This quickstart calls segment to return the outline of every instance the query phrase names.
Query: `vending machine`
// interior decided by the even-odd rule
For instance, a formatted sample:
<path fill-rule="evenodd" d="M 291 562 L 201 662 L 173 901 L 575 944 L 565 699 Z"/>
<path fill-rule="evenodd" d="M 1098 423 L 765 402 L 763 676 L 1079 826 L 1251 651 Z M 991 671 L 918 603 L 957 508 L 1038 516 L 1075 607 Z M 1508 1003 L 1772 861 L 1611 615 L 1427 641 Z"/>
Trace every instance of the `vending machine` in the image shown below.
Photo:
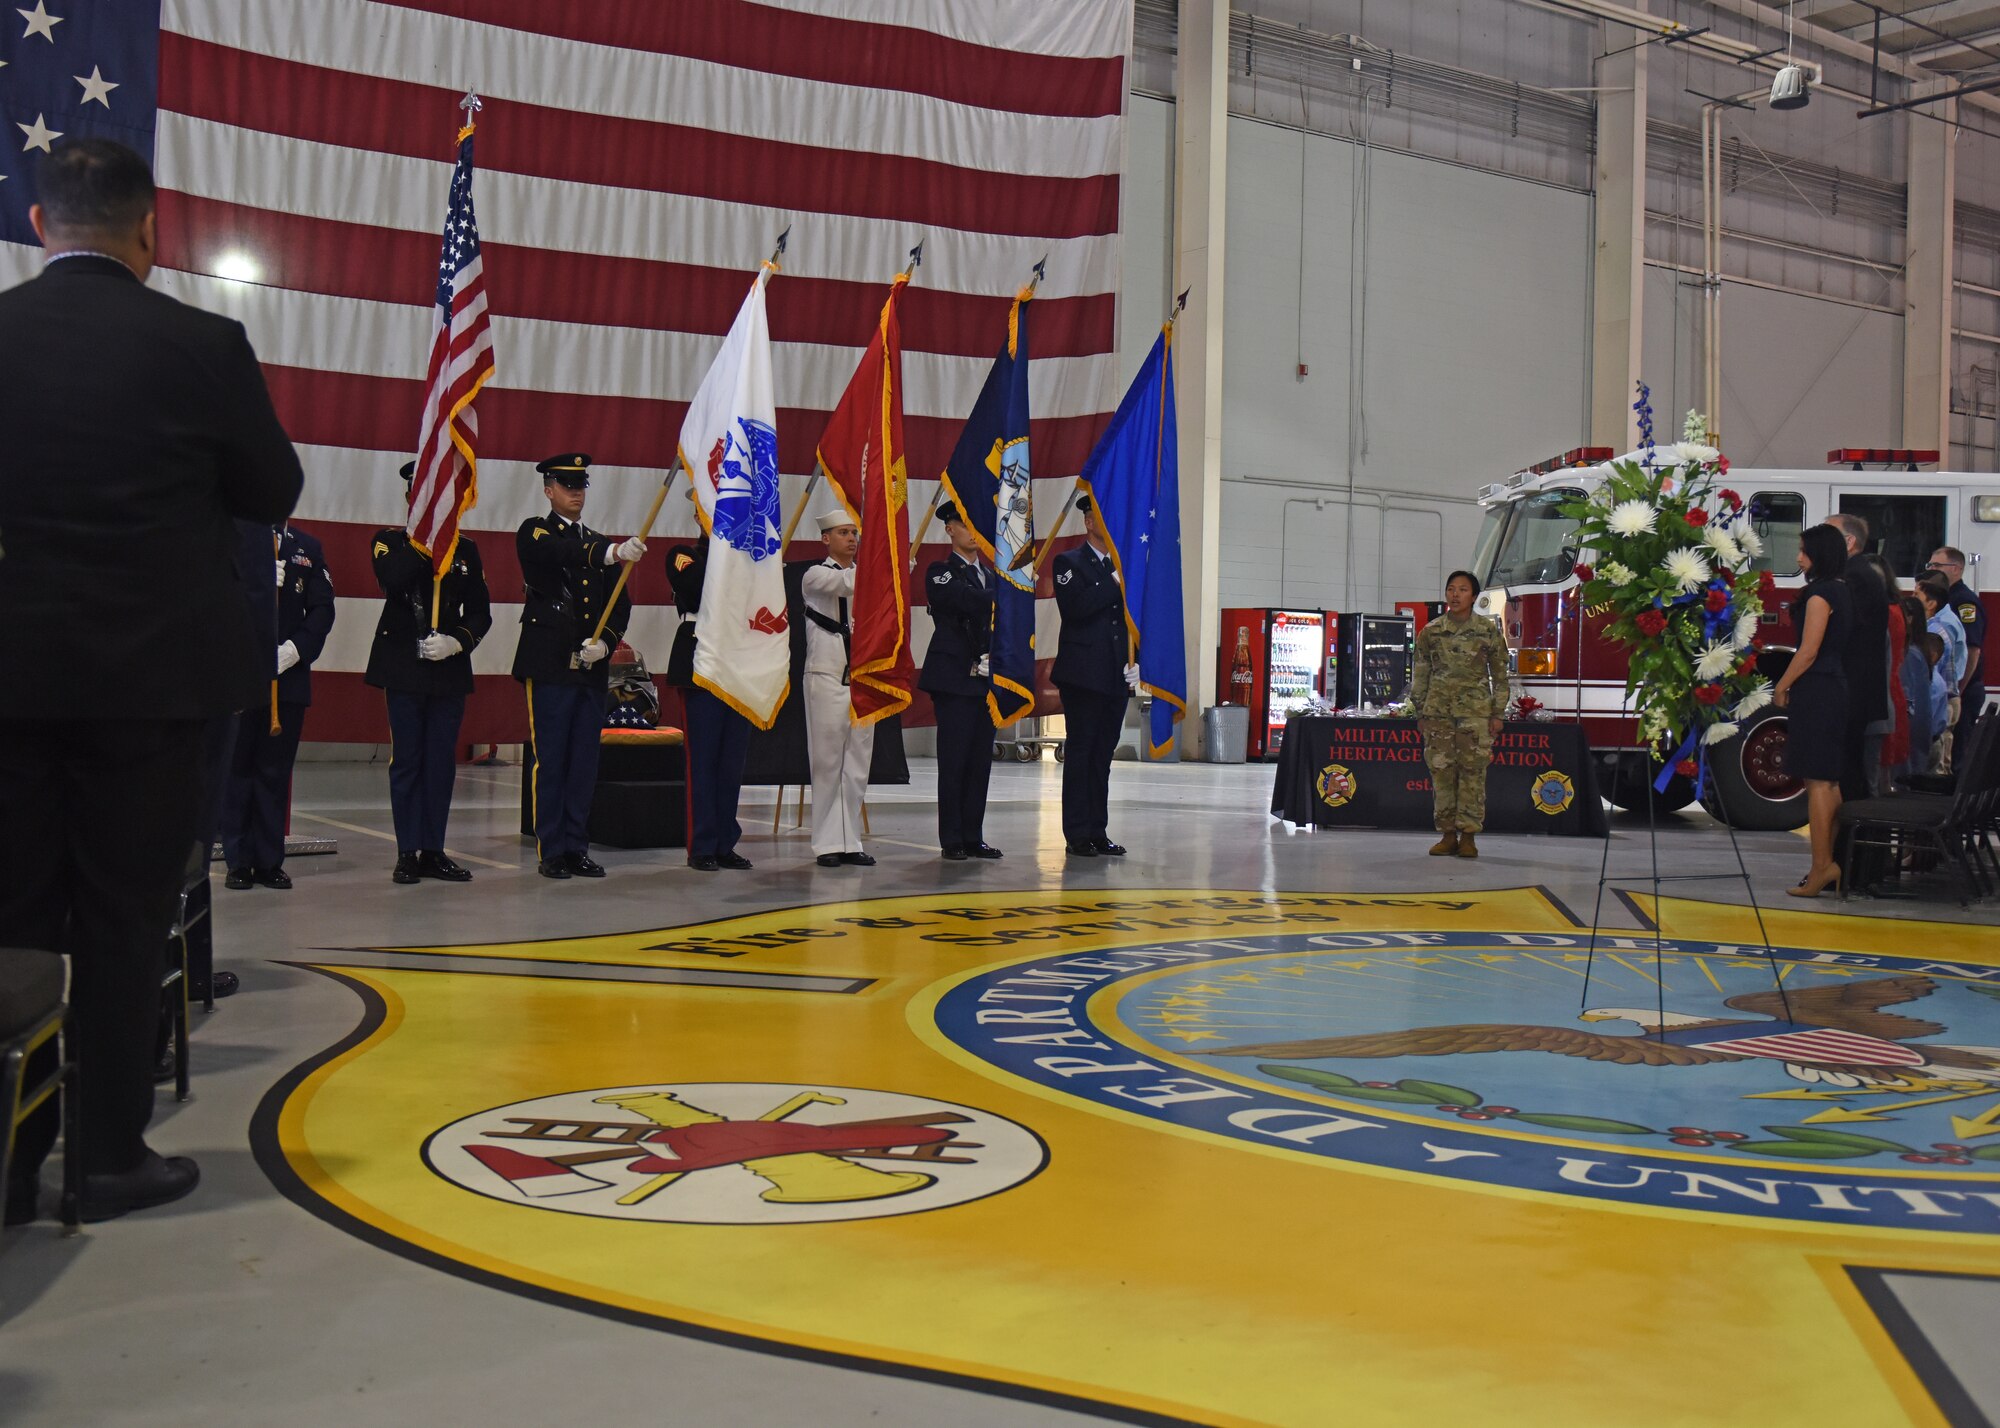
<path fill-rule="evenodd" d="M 1319 693 L 1321 672 L 1327 657 L 1324 615 L 1319 611 L 1260 609 L 1226 609 L 1222 611 L 1219 687 L 1228 702 L 1245 704 L 1250 710 L 1249 759 L 1274 759 L 1281 746 L 1285 722 L 1293 705 L 1303 698 Z"/>
<path fill-rule="evenodd" d="M 1443 602 L 1397 601 L 1395 605 L 1396 614 L 1409 616 L 1413 622 L 1413 635 L 1420 635 L 1429 621 L 1441 617 L 1445 608 Z"/>
<path fill-rule="evenodd" d="M 1413 617 L 1405 615 L 1388 616 L 1349 614 L 1340 616 L 1339 641 L 1341 648 L 1337 702 L 1344 708 L 1367 703 L 1378 707 L 1398 703 L 1408 696 L 1412 674 L 1415 634 Z"/>

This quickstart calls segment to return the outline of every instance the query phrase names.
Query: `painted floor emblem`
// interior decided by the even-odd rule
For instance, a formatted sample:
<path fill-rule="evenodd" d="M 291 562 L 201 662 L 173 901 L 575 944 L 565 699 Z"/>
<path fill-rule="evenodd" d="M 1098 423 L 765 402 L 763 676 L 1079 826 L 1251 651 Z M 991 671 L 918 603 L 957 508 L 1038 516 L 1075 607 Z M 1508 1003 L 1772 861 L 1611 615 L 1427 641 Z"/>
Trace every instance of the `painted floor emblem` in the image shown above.
<path fill-rule="evenodd" d="M 1034 1133 L 990 1113 L 915 1096 L 879 1091 L 778 1084 L 724 1083 L 625 1087 L 541 1097 L 467 1116 L 441 1129 L 424 1147 L 425 1162 L 442 1177 L 476 1193 L 573 1214 L 691 1224 L 776 1224 L 862 1219 L 934 1210 L 986 1197 L 1021 1183 L 1041 1169 L 1047 1154 Z"/>

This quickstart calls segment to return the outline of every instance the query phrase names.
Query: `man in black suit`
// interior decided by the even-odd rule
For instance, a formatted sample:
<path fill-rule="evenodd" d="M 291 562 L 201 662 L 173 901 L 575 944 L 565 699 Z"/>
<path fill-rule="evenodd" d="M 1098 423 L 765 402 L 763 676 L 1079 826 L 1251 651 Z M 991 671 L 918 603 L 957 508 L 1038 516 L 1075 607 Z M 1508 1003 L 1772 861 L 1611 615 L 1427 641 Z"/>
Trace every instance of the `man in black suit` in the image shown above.
<path fill-rule="evenodd" d="M 939 838 L 945 860 L 998 859 L 1002 854 L 983 840 L 983 824 L 992 765 L 993 721 L 989 701 L 989 655 L 994 604 L 993 575 L 980 564 L 977 540 L 957 508 L 947 502 L 938 513 L 953 549 L 947 559 L 933 563 L 926 573 L 926 601 L 934 626 L 918 685 L 931 696 L 937 722 Z"/>
<path fill-rule="evenodd" d="M 673 546 L 667 553 L 667 573 L 681 619 L 670 654 L 666 682 L 682 690 L 686 725 L 684 746 L 688 803 L 688 866 L 696 871 L 751 870 L 753 863 L 735 850 L 742 831 L 737 815 L 751 732 L 750 721 L 719 697 L 695 684 L 694 671 L 701 603 L 711 542 L 705 534 L 693 543 Z"/>
<path fill-rule="evenodd" d="M 1082 857 L 1121 856 L 1127 851 L 1108 837 L 1108 781 L 1130 694 L 1137 688 L 1138 667 L 1129 660 L 1130 647 L 1121 579 L 1109 553 L 1110 543 L 1095 507 L 1087 495 L 1076 503 L 1086 522 L 1087 543 L 1056 558 L 1053 584 L 1062 630 L 1051 678 L 1061 694 L 1066 727 L 1063 784 L 1063 827 L 1069 855 Z"/>
<path fill-rule="evenodd" d="M 471 653 L 491 629 L 490 597 L 477 547 L 470 538 L 459 534 L 449 568 L 438 578 L 431 556 L 411 543 L 403 526 L 378 530 L 371 545 L 373 570 L 385 597 L 366 668 L 365 682 L 385 691 L 393 748 L 388 780 L 399 853 L 391 881 L 409 886 L 426 877 L 449 882 L 469 882 L 473 875 L 444 853 L 444 839 L 455 782 L 457 741 L 467 697 L 474 689 Z M 407 493 L 416 466 L 413 460 L 400 467 Z"/>
<path fill-rule="evenodd" d="M 276 674 L 266 700 L 241 716 L 224 793 L 222 831 L 227 889 L 244 890 L 254 886 L 288 891 L 293 883 L 283 867 L 292 775 L 306 712 L 312 702 L 311 669 L 322 652 L 335 619 L 335 595 L 319 540 L 279 523 L 271 532 L 277 616 Z"/>
<path fill-rule="evenodd" d="M 615 566 L 639 560 L 646 547 L 636 536 L 620 542 L 581 524 L 591 458 L 585 453 L 565 453 L 538 463 L 550 512 L 522 524 L 515 542 L 525 588 L 522 627 L 511 673 L 526 686 L 533 753 L 530 794 L 540 875 L 553 879 L 606 876 L 604 868 L 588 856 L 587 824 L 596 781 L 608 686 L 610 650 L 620 642 L 631 613 L 631 597 L 621 592 L 600 637 L 596 625 L 617 580 Z"/>
<path fill-rule="evenodd" d="M 163 942 L 199 823 L 202 732 L 211 718 L 256 704 L 266 688 L 242 588 L 232 569 L 233 517 L 282 522 L 297 501 L 303 477 L 241 325 L 147 290 L 156 245 L 153 181 L 142 158 L 120 144 L 84 138 L 59 144 L 38 166 L 32 221 L 50 257 L 41 275 L 0 295 L 0 416 L 10 448 L 0 486 L 0 868 L 0 944 L 58 949 L 70 955 L 74 1050 L 81 1065 L 85 1218 L 97 1221 L 185 1196 L 200 1178 L 192 1159 L 161 1157 L 146 1146 Z M 58 1123 L 51 1104 L 24 1127 L 5 1197 L 8 1223 L 33 1218 L 39 1171 Z M 65 654 L 79 643 L 144 697 L 107 712 L 100 686 L 77 675 Z"/>

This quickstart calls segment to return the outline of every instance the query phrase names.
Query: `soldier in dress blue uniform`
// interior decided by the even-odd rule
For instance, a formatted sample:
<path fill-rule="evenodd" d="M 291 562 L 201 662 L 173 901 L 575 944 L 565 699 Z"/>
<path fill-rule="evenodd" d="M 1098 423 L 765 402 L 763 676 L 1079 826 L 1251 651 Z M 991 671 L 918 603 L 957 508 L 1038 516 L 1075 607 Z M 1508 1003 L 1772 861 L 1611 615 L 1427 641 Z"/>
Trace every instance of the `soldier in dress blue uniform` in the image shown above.
<path fill-rule="evenodd" d="M 1055 597 L 1061 621 L 1060 642 L 1051 677 L 1061 694 L 1066 728 L 1063 785 L 1063 827 L 1069 855 L 1081 857 L 1122 856 L 1126 850 L 1108 838 L 1108 781 L 1130 695 L 1137 689 L 1138 667 L 1128 659 L 1130 648 L 1121 578 L 1110 556 L 1110 541 L 1091 500 L 1086 495 L 1076 503 L 1086 522 L 1087 544 L 1055 558 Z"/>
<path fill-rule="evenodd" d="M 515 539 L 525 592 L 521 634 L 512 667 L 513 677 L 525 683 L 535 761 L 530 776 L 539 873 L 547 878 L 603 877 L 606 871 L 588 856 L 587 822 L 596 779 L 607 694 L 610 650 L 620 641 L 631 614 L 630 596 L 621 594 L 599 639 L 591 637 L 616 579 L 616 564 L 640 559 L 645 543 L 634 536 L 621 542 L 581 524 L 591 457 L 569 452 L 538 463 L 551 512 L 522 524 Z"/>
<path fill-rule="evenodd" d="M 282 890 L 293 886 L 283 867 L 291 776 L 307 707 L 311 704 L 311 667 L 320 656 L 335 619 L 335 595 L 319 540 L 280 523 L 273 528 L 274 580 L 277 612 L 276 674 L 273 706 L 249 708 L 241 715 L 224 792 L 222 834 L 226 868 L 225 887 L 238 891 L 255 885 Z M 275 709 L 278 728 L 273 732 L 271 714 Z"/>
<path fill-rule="evenodd" d="M 466 698 L 474 688 L 471 653 L 491 628 L 490 600 L 479 552 L 472 539 L 460 534 L 451 565 L 436 588 L 436 622 L 433 626 L 434 569 L 431 558 L 410 542 L 403 527 L 378 530 L 371 545 L 373 570 L 385 597 L 364 676 L 369 685 L 384 689 L 391 734 L 390 793 L 399 853 L 391 880 L 410 885 L 425 877 L 451 882 L 469 882 L 472 875 L 444 853 L 444 842 L 456 772 L 456 749 Z M 416 466 L 412 461 L 400 469 L 407 490 Z"/>
<path fill-rule="evenodd" d="M 667 551 L 667 572 L 681 621 L 670 654 L 666 682 L 682 690 L 685 710 L 688 812 L 688 866 L 698 871 L 749 870 L 754 864 L 734 850 L 742 832 L 737 812 L 751 729 L 749 721 L 727 703 L 694 683 L 694 667 L 700 610 L 710 542 L 705 534 L 693 543 L 676 545 Z"/>
<path fill-rule="evenodd" d="M 951 556 L 928 567 L 925 594 L 934 626 L 918 685 L 931 696 L 937 720 L 939 836 L 945 860 L 998 859 L 1002 854 L 983 840 L 983 821 L 992 766 L 994 724 L 988 703 L 990 644 L 994 605 L 993 574 L 980 564 L 978 543 L 956 507 L 946 502 L 938 511 L 953 548 Z"/>

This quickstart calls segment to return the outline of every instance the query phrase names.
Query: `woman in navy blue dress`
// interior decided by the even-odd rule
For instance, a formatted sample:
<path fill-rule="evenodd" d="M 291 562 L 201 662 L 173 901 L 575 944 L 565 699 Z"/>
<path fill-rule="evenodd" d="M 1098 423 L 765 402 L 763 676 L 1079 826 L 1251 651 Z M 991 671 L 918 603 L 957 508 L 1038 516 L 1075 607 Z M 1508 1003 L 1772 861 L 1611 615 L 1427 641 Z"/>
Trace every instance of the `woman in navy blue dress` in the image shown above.
<path fill-rule="evenodd" d="M 1849 618 L 1847 592 L 1841 578 L 1847 559 L 1845 535 L 1831 526 L 1818 525 L 1802 532 L 1797 566 L 1808 582 L 1790 608 L 1796 653 L 1774 689 L 1774 703 L 1788 714 L 1786 770 L 1804 782 L 1807 793 L 1813 866 L 1791 895 L 1812 898 L 1839 882 L 1840 871 L 1834 852 L 1835 827 L 1841 802 L 1840 781 L 1847 714 L 1847 688 L 1840 655 L 1846 644 Z"/>

